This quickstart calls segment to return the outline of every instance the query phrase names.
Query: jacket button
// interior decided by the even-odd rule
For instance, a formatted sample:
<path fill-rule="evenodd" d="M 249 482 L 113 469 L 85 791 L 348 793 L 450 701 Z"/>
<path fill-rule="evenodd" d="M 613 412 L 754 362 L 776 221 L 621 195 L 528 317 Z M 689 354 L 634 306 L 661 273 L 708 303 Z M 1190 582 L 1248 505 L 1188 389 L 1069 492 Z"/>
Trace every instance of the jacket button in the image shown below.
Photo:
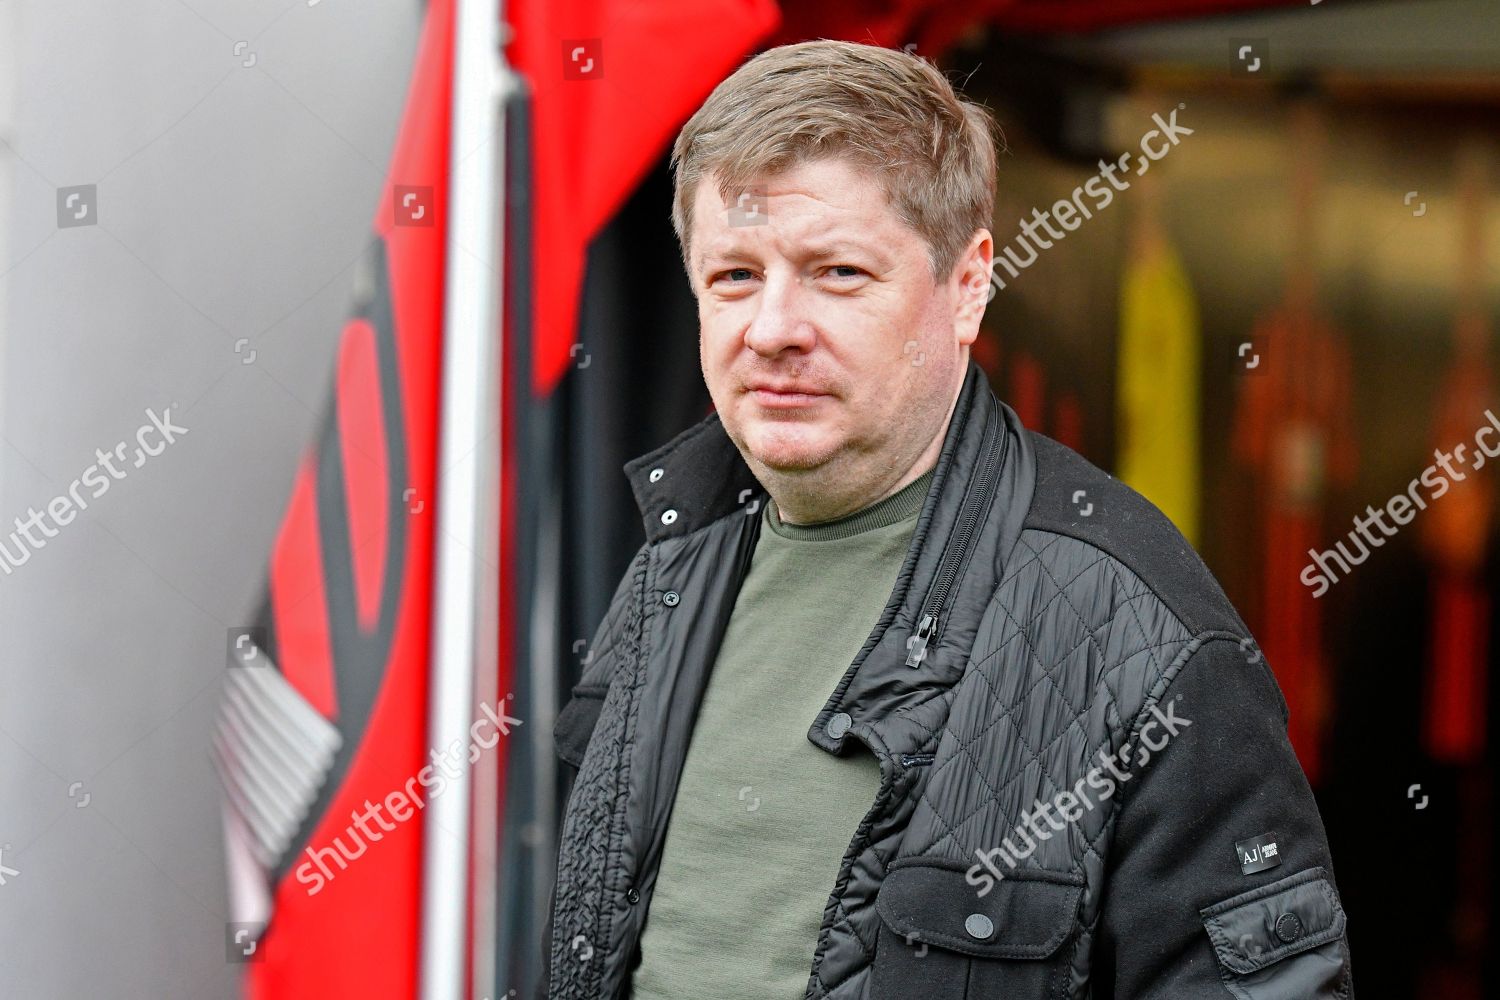
<path fill-rule="evenodd" d="M 1298 939 L 1303 934 L 1303 928 L 1300 919 L 1294 914 L 1289 912 L 1281 915 L 1277 920 L 1274 927 L 1277 936 L 1283 943 L 1290 943 Z"/>
<path fill-rule="evenodd" d="M 649 477 L 650 482 L 654 483 L 660 480 L 664 474 L 664 470 L 658 467 L 650 470 Z"/>
<path fill-rule="evenodd" d="M 661 522 L 665 525 L 670 525 L 674 523 L 678 516 L 676 509 L 666 509 L 661 515 Z"/>
<path fill-rule="evenodd" d="M 680 601 L 680 595 L 674 591 L 668 591 L 663 594 L 662 599 L 663 603 L 670 607 L 676 607 Z"/>
<path fill-rule="evenodd" d="M 633 905 L 639 902 L 640 898 L 640 892 L 633 886 L 628 888 L 625 894 L 628 903 Z"/>
<path fill-rule="evenodd" d="M 829 718 L 825 726 L 825 732 L 832 739 L 841 739 L 848 731 L 853 723 L 850 714 L 839 712 Z"/>
<path fill-rule="evenodd" d="M 965 929 L 970 936 L 978 940 L 986 940 L 994 934 L 994 925 L 990 918 L 981 913 L 972 913 L 965 919 Z"/>

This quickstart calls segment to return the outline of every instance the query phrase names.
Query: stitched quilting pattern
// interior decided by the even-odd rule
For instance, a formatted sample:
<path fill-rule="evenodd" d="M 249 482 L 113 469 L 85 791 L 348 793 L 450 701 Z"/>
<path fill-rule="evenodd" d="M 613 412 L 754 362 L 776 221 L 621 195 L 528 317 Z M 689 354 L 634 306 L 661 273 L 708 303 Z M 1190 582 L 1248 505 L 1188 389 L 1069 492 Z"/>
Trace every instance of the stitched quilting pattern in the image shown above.
<path fill-rule="evenodd" d="M 586 675 L 594 683 L 610 681 L 618 670 L 627 674 L 610 685 L 592 738 L 573 785 L 561 837 L 551 953 L 551 996 L 590 998 L 598 994 L 602 959 L 609 949 L 609 916 L 604 895 L 611 881 L 599 875 L 610 871 L 612 831 L 618 820 L 625 789 L 625 757 L 627 725 L 641 669 L 640 642 L 643 621 L 641 588 L 644 580 L 646 561 L 643 549 L 623 579 L 616 596 L 623 612 L 601 624 L 595 644 L 604 653 L 591 659 Z"/>
<path fill-rule="evenodd" d="M 885 866 L 882 859 L 918 855 L 976 862 L 975 851 L 1021 841 L 1014 835 L 1022 814 L 1084 778 L 1103 752 L 1117 752 L 1153 689 L 1175 671 L 1197 645 L 1188 630 L 1132 571 L 1093 544 L 1049 531 L 1029 529 L 1022 534 L 976 636 L 965 675 L 951 692 L 951 707 L 930 775 L 894 853 L 889 843 L 871 843 L 860 863 Z M 1083 989 L 1114 805 L 1095 793 L 1096 807 L 1045 840 L 1031 838 L 1036 848 L 1019 863 L 1084 874 L 1086 885 L 1070 965 L 1064 972 L 1075 994 Z M 844 1000 L 864 995 L 879 918 L 872 905 L 840 907 L 839 918 L 851 928 L 823 959 L 809 995 Z"/>

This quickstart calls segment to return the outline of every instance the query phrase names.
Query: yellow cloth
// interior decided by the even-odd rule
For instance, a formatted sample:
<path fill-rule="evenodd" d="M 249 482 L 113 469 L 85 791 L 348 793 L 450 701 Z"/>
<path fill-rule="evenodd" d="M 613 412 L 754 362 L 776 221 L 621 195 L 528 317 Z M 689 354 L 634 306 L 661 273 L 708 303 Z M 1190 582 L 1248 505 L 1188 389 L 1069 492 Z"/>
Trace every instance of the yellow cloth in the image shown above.
<path fill-rule="evenodd" d="M 1168 243 L 1158 242 L 1153 252 L 1126 265 L 1121 284 L 1117 406 L 1118 448 L 1117 476 L 1157 505 L 1193 545 L 1197 543 L 1201 485 L 1199 453 L 1200 379 L 1200 330 L 1197 304 L 1180 258 Z"/>

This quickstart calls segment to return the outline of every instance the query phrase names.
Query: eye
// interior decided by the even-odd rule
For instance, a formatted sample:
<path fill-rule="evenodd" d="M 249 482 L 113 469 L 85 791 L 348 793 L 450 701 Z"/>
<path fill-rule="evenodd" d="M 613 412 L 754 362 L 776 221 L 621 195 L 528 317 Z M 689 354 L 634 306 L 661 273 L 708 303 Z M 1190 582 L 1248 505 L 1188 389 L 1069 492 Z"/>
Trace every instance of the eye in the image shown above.
<path fill-rule="evenodd" d="M 743 283 L 753 278 L 754 272 L 747 268 L 735 268 L 715 274 L 712 280 L 716 282 L 723 279 L 728 279 L 730 283 Z"/>
<path fill-rule="evenodd" d="M 864 273 L 863 269 L 853 265 L 833 265 L 828 269 L 832 272 L 852 272 L 850 273 L 834 273 L 832 277 L 847 278 L 858 277 Z"/>

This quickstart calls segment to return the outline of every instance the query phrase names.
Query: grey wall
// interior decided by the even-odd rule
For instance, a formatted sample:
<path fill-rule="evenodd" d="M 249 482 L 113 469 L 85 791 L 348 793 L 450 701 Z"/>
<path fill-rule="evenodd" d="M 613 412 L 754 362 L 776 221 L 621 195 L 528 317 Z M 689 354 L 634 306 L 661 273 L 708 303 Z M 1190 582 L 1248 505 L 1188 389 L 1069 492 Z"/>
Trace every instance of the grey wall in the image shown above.
<path fill-rule="evenodd" d="M 349 302 L 354 262 L 366 241 L 401 109 L 422 12 L 417 0 L 0 0 L 0 481 L 0 534 L 62 492 L 104 451 L 132 438 L 152 407 L 189 433 L 121 478 L 0 584 L 0 866 L 0 945 L 0 997 L 217 998 L 237 995 L 237 967 L 226 963 L 226 906 L 216 780 L 206 754 L 224 666 L 225 632 L 250 614 L 298 457 L 326 396 L 334 344 Z M 96 224 L 58 228 L 57 188 L 97 184 Z"/>

